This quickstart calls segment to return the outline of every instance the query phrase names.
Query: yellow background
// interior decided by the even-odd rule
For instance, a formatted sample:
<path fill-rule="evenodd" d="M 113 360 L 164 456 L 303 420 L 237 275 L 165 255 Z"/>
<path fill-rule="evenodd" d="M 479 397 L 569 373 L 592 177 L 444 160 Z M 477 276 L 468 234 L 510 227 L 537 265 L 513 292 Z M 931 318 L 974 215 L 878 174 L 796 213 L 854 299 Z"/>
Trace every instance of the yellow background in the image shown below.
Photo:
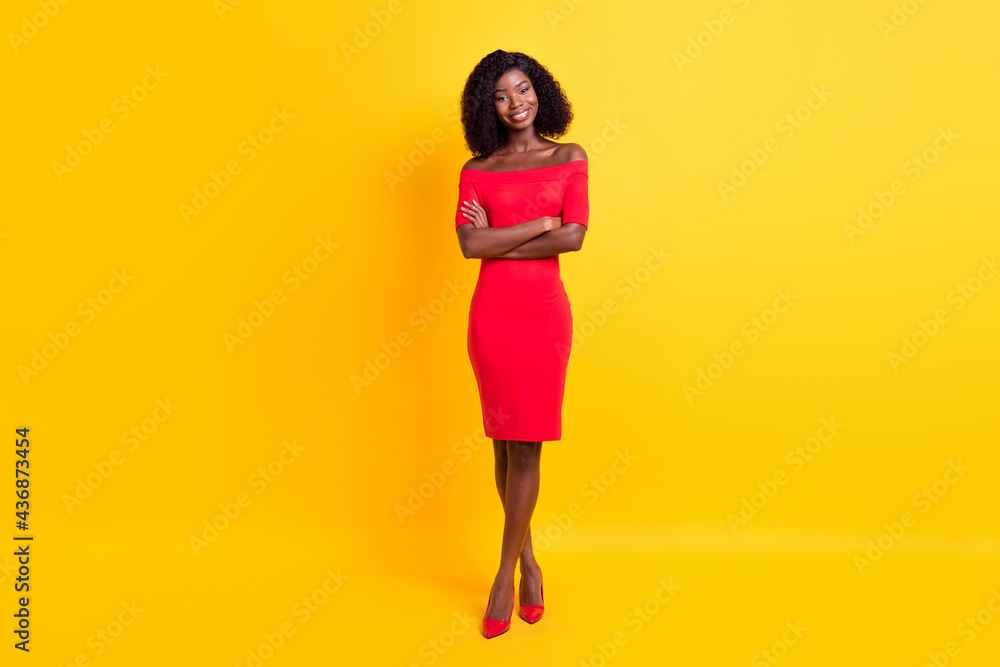
<path fill-rule="evenodd" d="M 931 654 L 963 667 L 998 663 L 1000 622 L 987 607 L 1000 582 L 996 423 L 1000 280 L 987 281 L 961 309 L 948 296 L 997 252 L 997 6 L 990 2 L 943 3 L 843 2 L 410 2 L 286 2 L 246 0 L 223 12 L 209 0 L 179 3 L 69 2 L 14 48 L 39 3 L 13 0 L 3 7 L 3 211 L 0 248 L 4 293 L 2 428 L 31 427 L 32 652 L 12 649 L 13 556 L 0 557 L 5 664 L 91 665 L 242 665 L 284 622 L 295 630 L 263 665 L 763 664 L 761 650 L 782 652 L 781 665 L 923 665 Z M 502 517 L 466 346 L 467 314 L 479 262 L 463 260 L 453 230 L 459 167 L 469 157 L 455 111 L 465 78 L 479 59 L 497 48 L 527 52 L 549 68 L 569 93 L 576 119 L 567 136 L 589 151 L 591 226 L 583 250 L 560 259 L 579 339 L 569 362 L 562 441 L 543 445 L 542 484 L 532 528 L 553 538 L 537 554 L 545 576 L 546 618 L 487 642 L 478 631 L 499 553 Z M 907 190 L 852 243 L 844 227 L 898 178 Z M 724 200 L 717 184 L 771 136 L 779 149 Z M 949 318 L 908 362 L 894 369 L 888 358 L 940 308 Z M 107 118 L 115 128 L 61 180 L 52 166 Z M 285 300 L 231 352 L 224 338 L 276 289 Z M 785 458 L 832 417 L 843 427 L 799 471 Z M 799 298 L 753 343 L 742 328 L 787 289 Z M 233 159 L 241 170 L 188 222 L 180 210 Z M 746 350 L 691 402 L 683 392 L 736 340 Z M 252 502 L 196 554 L 190 540 L 241 494 Z M 959 136 L 915 182 L 902 169 L 930 146 L 942 127 Z M 736 532 L 728 518 L 781 470 L 789 477 Z M 293 440 L 303 449 L 260 494 L 251 477 Z M 339 570 L 347 579 L 304 623 L 294 606 Z M 807 102 L 812 85 L 832 93 L 788 138 L 775 125 Z M 250 161 L 240 145 L 271 123 L 274 108 L 295 116 Z M 284 276 L 316 251 L 318 237 L 338 246 L 295 290 Z M 71 322 L 80 329 L 26 382 L 20 370 Z M 402 334 L 410 341 L 358 392 L 350 381 Z M 117 453 L 118 462 L 86 499 L 68 508 L 65 498 Z M 149 67 L 165 73 L 123 119 L 119 99 L 141 85 Z M 950 460 L 969 468 L 930 503 L 914 497 L 944 477 Z M 109 646 L 96 639 L 134 602 L 142 610 Z M 5 543 L 14 545 L 12 474 L 2 490 Z M 880 537 L 890 548 L 860 573 L 857 562 Z M 882 535 L 906 511 L 916 519 L 897 540 Z M 131 452 L 121 434 L 146 424 L 148 438 Z M 660 269 L 643 274 L 651 246 L 671 255 Z M 110 300 L 89 322 L 77 306 L 89 298 Z M 667 603 L 652 602 L 662 580 L 682 587 Z M 598 327 L 582 328 L 608 299 L 616 309 Z M 429 497 L 410 515 L 397 512 L 420 487 Z M 676 59 L 701 33 L 702 51 L 680 68 Z M 786 622 L 809 629 L 783 652 Z M 447 280 L 463 286 L 456 299 L 438 309 Z M 103 291 L 122 269 L 134 278 L 117 293 Z M 960 634 L 960 623 L 982 610 L 980 631 Z M 620 286 L 627 276 L 645 280 L 627 300 Z M 629 614 L 643 605 L 656 612 L 640 625 Z M 157 399 L 179 406 L 160 422 Z M 619 451 L 635 461 L 609 473 Z"/>

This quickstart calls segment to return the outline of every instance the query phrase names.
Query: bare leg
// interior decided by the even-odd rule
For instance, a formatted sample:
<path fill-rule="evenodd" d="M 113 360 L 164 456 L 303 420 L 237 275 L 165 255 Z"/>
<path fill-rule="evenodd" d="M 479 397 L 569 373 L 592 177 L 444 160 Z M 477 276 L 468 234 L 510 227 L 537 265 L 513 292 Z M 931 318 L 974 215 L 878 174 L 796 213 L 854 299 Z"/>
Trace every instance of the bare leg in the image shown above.
<path fill-rule="evenodd" d="M 521 584 L 519 588 L 519 605 L 538 605 L 542 604 L 541 586 L 542 582 L 540 569 L 534 557 L 530 525 L 529 525 L 519 558 L 521 577 Z M 507 441 L 494 439 L 495 471 L 496 484 L 502 505 L 505 505 L 507 470 Z"/>
<path fill-rule="evenodd" d="M 540 473 L 539 468 L 541 442 L 507 441 L 506 479 L 503 500 L 505 516 L 500 565 L 491 592 L 491 602 L 484 618 L 507 619 L 512 606 L 511 591 L 517 562 L 525 545 L 531 517 L 538 495 Z"/>

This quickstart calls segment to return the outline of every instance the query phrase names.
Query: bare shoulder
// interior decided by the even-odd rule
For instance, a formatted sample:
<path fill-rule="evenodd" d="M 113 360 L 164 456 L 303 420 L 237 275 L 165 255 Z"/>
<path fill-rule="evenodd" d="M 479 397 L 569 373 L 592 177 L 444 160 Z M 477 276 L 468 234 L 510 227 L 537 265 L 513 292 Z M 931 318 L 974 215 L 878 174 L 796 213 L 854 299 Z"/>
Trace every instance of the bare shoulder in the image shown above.
<path fill-rule="evenodd" d="M 580 145 L 576 143 L 567 143 L 562 145 L 560 152 L 565 162 L 580 160 L 588 161 L 587 154 L 584 148 Z"/>
<path fill-rule="evenodd" d="M 474 158 L 476 157 L 470 159 L 463 165 L 462 170 L 475 169 L 482 169 L 485 165 L 485 161 L 481 158 Z"/>

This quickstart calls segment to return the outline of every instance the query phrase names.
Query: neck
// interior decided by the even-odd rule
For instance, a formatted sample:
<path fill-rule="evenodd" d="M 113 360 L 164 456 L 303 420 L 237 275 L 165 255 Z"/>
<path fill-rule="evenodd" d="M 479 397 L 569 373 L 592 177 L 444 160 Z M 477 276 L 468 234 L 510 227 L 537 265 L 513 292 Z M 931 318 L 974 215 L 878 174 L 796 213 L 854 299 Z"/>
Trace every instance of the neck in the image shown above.
<path fill-rule="evenodd" d="M 523 153 L 543 147 L 544 143 L 540 138 L 533 125 L 526 128 L 514 130 L 508 128 L 506 139 L 502 147 L 506 153 Z"/>

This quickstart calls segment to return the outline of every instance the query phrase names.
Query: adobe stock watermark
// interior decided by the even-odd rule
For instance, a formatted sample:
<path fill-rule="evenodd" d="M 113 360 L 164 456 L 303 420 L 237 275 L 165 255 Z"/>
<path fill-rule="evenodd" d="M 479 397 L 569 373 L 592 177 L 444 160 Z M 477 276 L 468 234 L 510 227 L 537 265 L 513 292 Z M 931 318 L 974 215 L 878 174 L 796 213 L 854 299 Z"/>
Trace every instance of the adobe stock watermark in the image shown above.
<path fill-rule="evenodd" d="M 717 18 L 703 20 L 702 25 L 706 28 L 693 35 L 688 35 L 687 44 L 683 51 L 673 51 L 673 58 L 679 72 L 683 73 L 685 67 L 693 64 L 696 59 L 722 35 L 728 25 L 734 23 L 738 15 L 731 10 L 727 8 L 722 10 Z M 750 7 L 750 0 L 732 0 L 742 12 Z"/>
<path fill-rule="evenodd" d="M 325 606 L 329 603 L 333 595 L 339 592 L 350 577 L 342 573 L 341 568 L 337 566 L 336 571 L 329 567 L 324 573 L 325 577 L 321 584 L 295 602 L 290 611 L 292 617 L 299 622 L 297 627 L 291 620 L 282 621 L 274 631 L 261 633 L 262 641 L 246 650 L 246 659 L 242 664 L 246 667 L 261 667 L 279 651 L 302 625 L 306 624 Z"/>
<path fill-rule="evenodd" d="M 731 172 L 727 181 L 717 180 L 716 186 L 722 200 L 724 202 L 746 184 L 749 178 L 768 162 L 769 158 L 780 149 L 781 145 L 777 137 L 771 136 L 764 140 L 760 146 L 746 149 L 747 158 L 738 164 L 731 164 Z M 820 84 L 818 89 L 816 85 L 810 86 L 810 93 L 805 102 L 792 111 L 787 113 L 774 124 L 774 130 L 785 140 L 791 139 L 813 116 L 814 112 L 822 108 L 834 94 L 827 90 L 825 84 Z"/>
<path fill-rule="evenodd" d="M 457 611 L 452 613 L 453 620 L 449 623 L 448 628 L 424 643 L 418 648 L 417 653 L 427 666 L 433 665 L 456 643 L 457 639 L 481 622 L 470 617 L 468 609 L 465 609 L 461 614 Z M 419 667 L 418 663 L 411 662 L 409 667 Z"/>
<path fill-rule="evenodd" d="M 61 499 L 67 512 L 71 514 L 113 475 L 117 468 L 125 462 L 126 458 L 120 449 L 115 449 L 110 452 L 107 458 L 92 462 L 93 472 L 88 472 L 84 477 L 75 477 L 76 485 L 72 493 L 63 493 Z M 156 405 L 149 416 L 134 424 L 120 435 L 120 442 L 131 453 L 136 452 L 179 407 L 168 397 L 155 399 Z"/>
<path fill-rule="evenodd" d="M 156 89 L 170 73 L 161 71 L 160 65 L 147 66 L 141 82 L 119 96 L 110 105 L 111 114 L 102 118 L 94 128 L 86 128 L 82 130 L 83 139 L 79 140 L 74 145 L 66 144 L 64 161 L 53 160 L 51 164 L 58 182 L 62 183 L 66 175 L 70 174 L 83 163 L 83 159 L 93 153 L 97 146 L 103 143 L 104 139 L 116 129 L 114 117 L 120 121 L 124 120 L 147 99 L 149 93 Z"/>
<path fill-rule="evenodd" d="M 213 0 L 212 5 L 220 21 L 224 21 L 226 14 L 231 13 L 238 7 L 243 4 L 243 0 Z"/>
<path fill-rule="evenodd" d="M 278 307 L 286 302 L 287 296 L 281 288 L 275 288 L 262 300 L 253 300 L 253 307 L 247 315 L 237 317 L 234 331 L 223 331 L 223 341 L 231 354 L 251 337 L 276 311 Z M 311 252 L 282 273 L 281 280 L 283 285 L 287 285 L 290 293 L 296 292 L 331 256 L 333 251 L 341 245 L 331 241 L 331 233 L 324 237 L 316 237 L 316 243 Z"/>
<path fill-rule="evenodd" d="M 439 126 L 434 128 L 427 137 L 418 138 L 413 141 L 415 148 L 407 153 L 398 155 L 397 160 L 398 164 L 394 171 L 384 170 L 384 177 L 390 192 L 395 192 L 396 188 L 416 172 L 416 168 L 424 164 L 435 151 L 438 145 L 443 143 L 448 139 L 449 135 L 445 128 Z M 444 121 L 452 133 L 461 130 L 460 106 L 456 102 L 454 105 L 446 109 L 443 115 Z"/>
<path fill-rule="evenodd" d="M 630 629 L 633 635 L 638 633 L 660 613 L 665 605 L 674 599 L 678 591 L 683 588 L 679 585 L 674 583 L 671 576 L 668 581 L 660 577 L 657 582 L 658 586 L 652 594 L 643 602 L 635 606 L 625 614 L 622 622 L 625 627 Z M 623 630 L 618 630 L 612 633 L 608 641 L 599 641 L 594 644 L 595 650 L 588 656 L 579 660 L 580 667 L 604 667 L 618 654 L 619 650 L 627 645 L 630 638 Z"/>
<path fill-rule="evenodd" d="M 387 28 L 395 16 L 402 12 L 404 8 L 400 0 L 389 0 L 385 8 L 370 10 L 371 20 L 366 22 L 362 25 L 355 25 L 353 33 L 353 38 L 350 42 L 340 41 L 340 50 L 348 63 L 370 45 L 374 39 L 381 35 L 383 30 Z"/>
<path fill-rule="evenodd" d="M 552 210 L 551 205 L 558 200 L 561 206 L 565 204 L 563 196 L 565 187 L 554 182 L 546 181 L 530 196 L 521 200 L 516 215 L 512 215 L 513 219 L 529 220 L 536 219 L 543 216 L 544 212 Z M 620 121 L 620 117 L 616 117 L 613 121 L 609 118 L 605 118 L 604 125 L 600 133 L 589 141 L 587 150 L 588 172 L 590 163 L 598 162 L 606 152 L 611 144 L 615 143 L 628 126 Z M 572 176 L 590 180 L 588 175 L 577 173 Z M 565 211 L 560 208 L 560 215 Z"/>
<path fill-rule="evenodd" d="M 883 524 L 885 531 L 876 537 L 867 541 L 868 548 L 863 555 L 855 555 L 852 560 L 859 574 L 863 577 L 866 570 L 882 559 L 887 552 L 899 543 L 908 530 L 916 526 L 917 518 L 912 512 L 904 511 L 896 522 Z M 960 459 L 948 460 L 946 469 L 941 477 L 919 491 L 912 497 L 911 504 L 922 514 L 926 514 L 948 493 L 952 486 L 962 479 L 971 468 L 962 464 Z"/>
<path fill-rule="evenodd" d="M 405 503 L 397 502 L 393 504 L 393 510 L 402 525 L 431 499 L 443 486 L 449 477 L 454 476 L 458 470 L 458 465 L 451 459 L 445 459 L 439 467 L 430 471 L 425 471 L 423 480 L 415 486 L 408 487 Z M 461 462 L 466 462 L 485 445 L 490 445 L 493 441 L 485 435 L 485 427 L 479 427 L 472 436 L 465 435 L 462 440 L 455 442 L 452 449 Z M 495 431 L 499 429 L 512 416 L 502 411 L 497 412 L 488 407 L 488 414 L 484 416 L 484 425 Z"/>
<path fill-rule="evenodd" d="M 253 134 L 247 135 L 246 139 L 240 142 L 236 149 L 236 154 L 243 157 L 243 164 L 236 158 L 231 159 L 218 172 L 210 170 L 208 180 L 200 187 L 194 187 L 191 202 L 180 202 L 179 207 L 180 215 L 186 224 L 190 224 L 192 217 L 199 215 L 232 183 L 233 178 L 243 172 L 244 165 L 252 162 L 275 140 L 276 136 L 288 128 L 290 119 L 295 119 L 296 115 L 289 113 L 285 105 L 281 110 L 272 107 L 272 115 L 266 125 Z"/>
<path fill-rule="evenodd" d="M 580 496 L 592 505 L 599 500 L 631 467 L 639 459 L 626 449 L 615 451 L 615 457 L 609 467 L 582 484 L 580 488 Z M 564 512 L 550 514 L 552 521 L 544 529 L 532 532 L 534 553 L 543 553 L 549 550 L 574 524 L 585 512 L 584 506 L 579 501 L 572 501 Z"/>
<path fill-rule="evenodd" d="M 30 380 L 39 376 L 40 372 L 47 368 L 82 330 L 81 325 L 74 319 L 70 319 L 60 329 L 47 334 L 48 342 L 42 344 L 41 349 L 32 348 L 30 361 L 26 364 L 18 364 L 17 371 L 23 383 L 26 387 Z M 123 267 L 121 270 L 112 270 L 107 286 L 97 291 L 95 295 L 86 298 L 77 305 L 76 313 L 83 319 L 84 325 L 93 322 L 97 315 L 105 310 L 135 277 L 127 273 L 127 269 Z"/>
<path fill-rule="evenodd" d="M 86 646 L 93 653 L 80 652 L 68 663 L 66 667 L 90 667 L 92 659 L 102 655 L 121 638 L 126 628 L 130 627 L 145 609 L 137 605 L 136 601 L 132 599 L 132 603 L 124 602 L 120 604 L 121 609 L 112 620 L 88 636 L 86 640 Z"/>
<path fill-rule="evenodd" d="M 438 145 L 447 141 L 449 134 L 441 126 L 433 128 L 426 137 L 417 138 L 413 141 L 415 148 L 397 156 L 397 165 L 394 171 L 384 170 L 384 177 L 390 192 L 394 192 L 401 185 L 435 152 Z M 620 116 L 614 119 L 606 118 L 600 133 L 591 139 L 585 147 L 591 160 L 605 152 L 610 143 L 614 143 L 628 126 L 620 120 Z M 457 105 L 446 110 L 444 114 L 444 120 L 454 132 L 461 129 L 460 111 Z M 548 194 L 542 193 L 533 199 L 544 199 Z M 525 210 L 530 210 L 533 206 L 529 204 Z"/>
<path fill-rule="evenodd" d="M 17 568 L 11 561 L 10 556 L 5 556 L 2 563 L 0 561 L 0 584 L 5 583 L 12 573 L 16 573 Z"/>
<path fill-rule="evenodd" d="M 926 320 L 919 318 L 916 329 L 908 336 L 902 336 L 900 347 L 887 353 L 887 359 L 893 371 L 898 373 L 901 366 L 910 362 L 940 331 L 943 326 L 952 320 L 947 308 L 935 309 L 934 315 Z M 954 304 L 954 311 L 959 311 L 982 290 L 986 282 L 990 281 L 1000 270 L 995 254 L 990 258 L 983 256 L 976 273 L 954 287 L 946 294 L 946 303 Z"/>
<path fill-rule="evenodd" d="M 619 116 L 616 116 L 613 121 L 610 117 L 605 118 L 604 125 L 599 134 L 588 141 L 585 147 L 588 154 L 588 161 L 593 161 L 592 158 L 598 157 L 604 153 L 610 145 L 617 141 L 623 133 L 629 126 L 621 121 Z"/>
<path fill-rule="evenodd" d="M 733 533 L 737 534 L 739 529 L 745 526 L 777 495 L 778 491 L 790 481 L 791 475 L 784 468 L 780 468 L 762 481 L 758 480 L 756 485 L 759 490 L 750 494 L 749 499 L 745 496 L 740 498 L 740 506 L 736 513 L 727 513 L 726 519 Z M 810 437 L 802 444 L 789 449 L 784 458 L 785 462 L 791 466 L 793 473 L 801 471 L 807 463 L 822 451 L 824 444 L 829 443 L 842 428 L 842 424 L 837 423 L 835 416 L 828 419 L 822 418 L 814 437 Z"/>
<path fill-rule="evenodd" d="M 776 290 L 777 296 L 770 307 L 764 309 L 759 316 L 753 316 L 742 324 L 739 332 L 749 340 L 745 343 L 738 339 L 732 341 L 722 353 L 716 352 L 712 355 L 715 361 L 709 363 L 704 371 L 700 368 L 696 369 L 696 378 L 693 385 L 685 383 L 681 388 L 689 404 L 693 405 L 695 398 L 701 396 L 712 387 L 733 364 L 736 358 L 742 356 L 751 344 L 756 343 L 764 332 L 768 331 L 799 297 L 791 293 L 790 288 Z"/>
<path fill-rule="evenodd" d="M 996 616 L 1000 614 L 1000 590 L 995 587 L 990 590 L 990 595 L 985 604 L 972 615 L 968 615 L 956 625 L 955 632 L 967 645 L 974 641 L 992 622 Z M 921 667 L 946 667 L 952 659 L 960 654 L 962 647 L 957 640 L 948 640 L 940 651 L 927 651 L 927 660 Z"/>
<path fill-rule="evenodd" d="M 414 341 L 414 336 L 422 333 L 445 312 L 449 304 L 454 303 L 460 293 L 469 287 L 460 283 L 457 277 L 452 280 L 445 279 L 440 295 L 411 313 L 408 319 L 409 324 L 416 329 L 413 335 L 409 330 L 403 329 L 387 343 L 383 341 L 380 345 L 381 352 L 376 353 L 373 359 L 366 358 L 363 362 L 364 369 L 359 374 L 352 374 L 349 379 L 356 395 L 360 395 L 363 389 L 369 387 L 402 353 L 403 349 L 410 346 Z"/>
<path fill-rule="evenodd" d="M 563 361 L 574 352 L 578 352 L 598 331 L 606 325 L 610 316 L 619 312 L 618 297 L 610 297 L 603 300 L 599 309 L 585 311 L 587 320 L 578 327 L 574 325 L 570 347 L 558 341 L 554 346 Z M 657 248 L 649 245 L 646 259 L 634 269 L 626 274 L 613 285 L 613 292 L 621 297 L 622 302 L 628 301 L 652 279 L 653 274 L 662 268 L 671 254 L 664 251 L 662 245 Z"/>
<path fill-rule="evenodd" d="M 202 520 L 203 527 L 199 534 L 189 534 L 188 542 L 197 557 L 240 517 L 245 509 L 251 506 L 253 498 L 248 492 L 239 492 L 232 502 L 223 502 L 218 505 L 220 512 L 208 520 Z M 282 448 L 277 456 L 248 476 L 246 483 L 258 496 L 265 492 L 288 467 L 305 451 L 305 447 L 298 444 L 296 439 L 292 437 L 291 441 L 285 440 Z"/>
<path fill-rule="evenodd" d="M 21 47 L 25 45 L 38 34 L 38 31 L 45 27 L 59 12 L 62 6 L 67 5 L 70 0 L 38 0 L 36 4 L 41 9 L 29 15 L 25 15 L 21 17 L 19 32 L 8 32 L 8 39 L 16 55 L 19 53 Z"/>
<path fill-rule="evenodd" d="M 888 20 L 881 18 L 877 21 L 876 26 L 886 42 L 891 34 L 900 30 L 909 20 L 913 16 L 926 4 L 927 0 L 904 0 L 899 4 L 894 3 L 890 14 Z"/>
<path fill-rule="evenodd" d="M 894 179 L 886 190 L 874 190 L 873 200 L 864 206 L 859 206 L 855 223 L 844 223 L 843 228 L 849 241 L 853 244 L 856 237 L 862 235 L 871 228 L 875 221 L 881 218 L 907 190 L 907 186 L 902 179 Z M 918 153 L 914 153 L 901 164 L 901 171 L 912 182 L 918 181 L 927 170 L 937 162 L 941 155 L 949 150 L 960 136 L 949 128 L 938 128 L 937 135 L 930 145 Z"/>
<path fill-rule="evenodd" d="M 587 0 L 561 0 L 555 9 L 549 8 L 545 10 L 544 16 L 550 27 L 554 31 L 560 24 L 565 22 L 570 16 L 576 12 L 577 8 L 584 4 Z"/>
<path fill-rule="evenodd" d="M 785 625 L 787 629 L 783 632 L 781 639 L 775 641 L 767 648 L 761 650 L 752 656 L 750 661 L 751 667 L 769 667 L 775 664 L 788 653 L 789 647 L 796 645 L 809 629 L 802 626 L 801 621 L 797 619 L 794 624 L 790 621 L 786 621 Z"/>

